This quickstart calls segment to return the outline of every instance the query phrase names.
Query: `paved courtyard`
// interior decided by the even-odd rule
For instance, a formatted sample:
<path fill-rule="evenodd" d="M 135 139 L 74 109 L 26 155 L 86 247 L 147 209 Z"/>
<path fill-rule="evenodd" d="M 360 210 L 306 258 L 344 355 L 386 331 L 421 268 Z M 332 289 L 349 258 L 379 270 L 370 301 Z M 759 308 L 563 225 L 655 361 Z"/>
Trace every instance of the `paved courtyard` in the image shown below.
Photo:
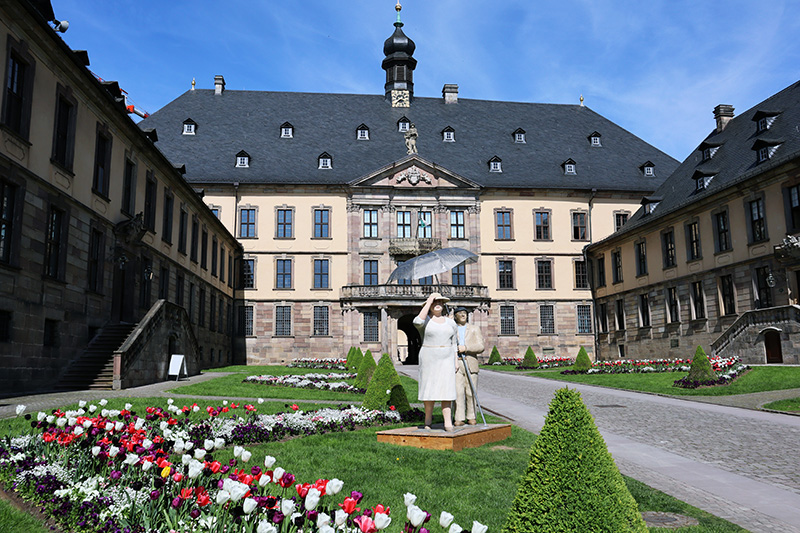
<path fill-rule="evenodd" d="M 760 404 L 777 398 L 800 396 L 797 390 L 727 398 L 681 399 L 575 384 L 568 386 L 580 391 L 621 471 L 651 486 L 754 532 L 800 532 L 800 417 L 753 410 Z M 500 372 L 481 371 L 480 398 L 485 410 L 507 418 L 525 429 L 538 432 L 542 427 L 549 403 L 556 389 L 566 385 L 562 382 Z M 176 386 L 176 382 L 165 382 L 123 391 L 84 391 L 34 395 L 0 400 L 0 418 L 13 416 L 17 404 L 24 403 L 30 412 L 50 409 L 78 401 L 117 397 L 183 396 L 167 392 Z M 209 373 L 183 380 L 178 386 L 212 379 L 227 374 Z M 417 366 L 400 366 L 398 371 L 416 379 Z"/>

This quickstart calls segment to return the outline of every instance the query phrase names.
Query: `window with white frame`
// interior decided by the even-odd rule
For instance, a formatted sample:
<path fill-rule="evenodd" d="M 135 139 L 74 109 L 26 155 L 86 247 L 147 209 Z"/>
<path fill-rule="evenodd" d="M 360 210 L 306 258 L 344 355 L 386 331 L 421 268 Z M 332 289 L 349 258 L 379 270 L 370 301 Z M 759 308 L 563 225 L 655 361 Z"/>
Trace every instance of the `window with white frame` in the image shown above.
<path fill-rule="evenodd" d="M 514 142 L 517 143 L 526 143 L 526 132 L 523 130 L 519 129 L 514 132 Z"/>
<path fill-rule="evenodd" d="M 500 159 L 495 161 L 490 161 L 490 171 L 493 172 L 502 172 L 502 167 Z"/>
<path fill-rule="evenodd" d="M 410 122 L 407 118 L 403 117 L 402 118 L 398 120 L 398 131 L 401 132 L 405 132 L 409 131 L 410 127 Z"/>
<path fill-rule="evenodd" d="M 465 211 L 458 211 L 450 211 L 450 239 L 465 239 Z"/>
<path fill-rule="evenodd" d="M 579 304 L 577 307 L 577 334 L 592 334 L 592 326 L 591 305 L 585 304 Z"/>
<path fill-rule="evenodd" d="M 285 123 L 281 126 L 280 130 L 281 134 L 281 138 L 293 138 L 293 126 L 289 123 Z"/>
<path fill-rule="evenodd" d="M 592 146 L 597 147 L 601 146 L 601 140 L 599 135 L 594 135 L 590 137 L 591 143 Z"/>
<path fill-rule="evenodd" d="M 318 169 L 332 169 L 332 159 L 330 155 L 326 153 L 324 153 L 319 156 L 318 161 Z"/>
<path fill-rule="evenodd" d="M 192 122 L 185 122 L 183 125 L 183 135 L 195 135 L 196 129 L 196 124 Z"/>
<path fill-rule="evenodd" d="M 411 211 L 396 211 L 397 221 L 397 227 L 396 236 L 399 238 L 412 238 Z"/>
<path fill-rule="evenodd" d="M 357 140 L 369 140 L 369 128 L 365 125 L 363 124 L 357 128 Z"/>
<path fill-rule="evenodd" d="M 248 155 L 237 155 L 236 160 L 236 167 L 241 168 L 245 168 L 249 167 L 249 159 L 250 159 Z"/>
<path fill-rule="evenodd" d="M 364 342 L 380 342 L 379 333 L 379 312 L 374 311 L 363 312 L 363 335 Z"/>
<path fill-rule="evenodd" d="M 292 336 L 292 323 L 291 306 L 285 305 L 277 305 L 275 308 L 275 336 Z"/>
<path fill-rule="evenodd" d="M 363 238 L 378 238 L 378 209 L 365 209 L 363 212 Z"/>
<path fill-rule="evenodd" d="M 432 213 L 429 211 L 420 211 L 418 214 L 417 238 L 432 238 Z"/>
<path fill-rule="evenodd" d="M 455 142 L 455 131 L 452 127 L 448 127 L 443 130 L 442 133 L 443 138 L 443 142 Z"/>
<path fill-rule="evenodd" d="M 576 173 L 576 167 L 575 163 L 565 163 L 564 166 L 564 170 L 565 174 L 570 175 L 575 175 Z"/>
<path fill-rule="evenodd" d="M 329 336 L 329 306 L 313 306 L 313 336 Z"/>
<path fill-rule="evenodd" d="M 654 176 L 654 167 L 652 166 L 647 166 L 643 167 L 644 174 L 645 176 L 650 177 Z"/>
<path fill-rule="evenodd" d="M 551 334 L 555 334 L 554 306 L 549 304 L 539 306 L 540 314 L 540 333 L 544 335 Z"/>
<path fill-rule="evenodd" d="M 515 318 L 515 310 L 514 306 L 508 305 L 500 305 L 500 335 L 516 335 Z"/>

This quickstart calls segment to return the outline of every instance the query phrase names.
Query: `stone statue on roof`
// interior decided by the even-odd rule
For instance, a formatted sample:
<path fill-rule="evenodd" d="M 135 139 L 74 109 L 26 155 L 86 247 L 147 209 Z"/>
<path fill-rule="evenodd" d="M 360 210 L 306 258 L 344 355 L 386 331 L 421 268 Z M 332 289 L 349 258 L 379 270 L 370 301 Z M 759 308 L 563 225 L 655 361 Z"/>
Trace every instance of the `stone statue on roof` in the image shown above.
<path fill-rule="evenodd" d="M 407 151 L 409 155 L 418 153 L 417 151 L 416 142 L 418 134 L 415 124 L 412 123 L 409 128 L 404 134 Z"/>

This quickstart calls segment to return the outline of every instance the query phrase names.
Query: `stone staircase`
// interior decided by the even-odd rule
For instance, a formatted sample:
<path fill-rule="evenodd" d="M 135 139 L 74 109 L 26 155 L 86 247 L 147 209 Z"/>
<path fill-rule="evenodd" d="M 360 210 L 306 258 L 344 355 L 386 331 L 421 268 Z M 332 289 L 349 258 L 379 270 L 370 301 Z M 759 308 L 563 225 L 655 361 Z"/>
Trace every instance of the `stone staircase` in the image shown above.
<path fill-rule="evenodd" d="M 101 390 L 112 390 L 114 377 L 114 353 L 125 341 L 135 328 L 137 324 L 114 324 L 105 326 L 91 341 L 82 355 L 77 359 L 73 361 L 62 376 L 56 388 L 60 390 L 84 390 L 88 389 Z"/>

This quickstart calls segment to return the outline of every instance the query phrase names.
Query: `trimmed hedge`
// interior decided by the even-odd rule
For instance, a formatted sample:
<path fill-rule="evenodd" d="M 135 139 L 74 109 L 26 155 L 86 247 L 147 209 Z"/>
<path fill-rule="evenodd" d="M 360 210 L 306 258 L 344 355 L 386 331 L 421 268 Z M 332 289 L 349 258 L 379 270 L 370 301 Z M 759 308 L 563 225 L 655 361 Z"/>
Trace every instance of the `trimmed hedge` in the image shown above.
<path fill-rule="evenodd" d="M 381 358 L 373 374 L 366 391 L 362 405 L 364 408 L 373 409 L 385 410 L 392 406 L 401 413 L 405 413 L 411 410 L 406 393 L 401 383 L 392 361 L 388 354 L 384 353 Z"/>
<path fill-rule="evenodd" d="M 376 364 L 370 350 L 367 350 L 362 359 L 358 371 L 357 376 L 353 385 L 362 389 L 366 389 L 371 380 L 376 368 Z"/>
<path fill-rule="evenodd" d="M 627 488 L 589 411 L 577 391 L 565 388 L 557 390 L 540 434 L 531 448 L 529 465 L 519 484 L 517 493 L 503 529 L 503 533 L 557 533 L 573 532 L 580 533 L 600 531 L 617 533 L 628 532 L 646 533 L 648 529 L 638 510 L 638 505 Z"/>
<path fill-rule="evenodd" d="M 363 360 L 363 355 L 360 348 L 356 347 L 351 347 L 351 353 L 348 353 L 347 361 L 346 363 L 347 369 L 357 373 Z"/>
<path fill-rule="evenodd" d="M 538 366 L 538 360 L 532 348 L 529 345 L 524 356 L 523 361 L 521 366 L 528 367 L 534 367 Z"/>
<path fill-rule="evenodd" d="M 487 364 L 502 363 L 502 359 L 496 346 L 494 346 L 491 353 L 490 357 Z"/>
<path fill-rule="evenodd" d="M 699 382 L 712 381 L 718 379 L 707 356 L 702 347 L 698 345 L 686 380 Z"/>
<path fill-rule="evenodd" d="M 577 355 L 573 370 L 577 372 L 584 373 L 588 371 L 592 367 L 592 363 L 584 347 L 581 346 Z"/>

